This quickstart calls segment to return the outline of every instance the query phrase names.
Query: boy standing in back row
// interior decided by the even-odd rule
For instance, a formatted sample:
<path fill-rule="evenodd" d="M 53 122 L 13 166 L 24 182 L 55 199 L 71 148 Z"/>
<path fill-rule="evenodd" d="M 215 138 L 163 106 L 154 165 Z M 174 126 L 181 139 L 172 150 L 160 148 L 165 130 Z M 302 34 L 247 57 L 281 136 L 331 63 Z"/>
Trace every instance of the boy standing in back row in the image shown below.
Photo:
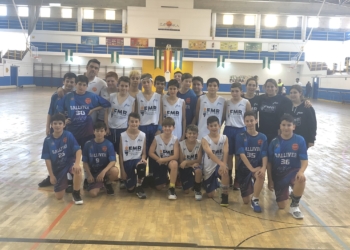
<path fill-rule="evenodd" d="M 299 202 L 304 191 L 306 180 L 304 173 L 308 165 L 308 158 L 306 144 L 302 136 L 294 134 L 293 131 L 295 128 L 294 119 L 291 115 L 287 114 L 282 116 L 280 125 L 281 135 L 273 139 L 269 145 L 268 156 L 269 163 L 267 168 L 268 172 L 268 187 L 271 191 L 275 190 L 276 200 L 279 208 L 284 210 L 289 194 L 289 186 L 293 186 L 293 191 L 290 196 L 292 200 L 289 211 L 295 219 L 301 219 L 304 217 L 299 208 Z"/>
<path fill-rule="evenodd" d="M 188 73 L 184 73 L 181 78 L 182 82 L 181 83 L 180 88 L 177 94 L 177 97 L 182 99 L 185 101 L 186 107 L 186 127 L 193 122 L 194 118 L 195 118 L 196 110 L 197 97 L 193 90 L 191 89 L 192 79 L 192 75 Z"/>

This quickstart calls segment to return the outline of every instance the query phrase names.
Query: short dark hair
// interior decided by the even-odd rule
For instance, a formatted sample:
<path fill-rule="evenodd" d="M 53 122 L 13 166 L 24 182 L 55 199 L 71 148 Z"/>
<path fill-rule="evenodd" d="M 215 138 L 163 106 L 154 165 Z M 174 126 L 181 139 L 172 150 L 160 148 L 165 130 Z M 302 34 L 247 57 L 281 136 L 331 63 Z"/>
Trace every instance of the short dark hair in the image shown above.
<path fill-rule="evenodd" d="M 193 76 L 189 73 L 184 73 L 183 75 L 182 73 L 181 80 L 182 81 L 183 81 L 187 79 L 193 78 Z"/>
<path fill-rule="evenodd" d="M 95 121 L 93 128 L 94 130 L 103 129 L 106 131 L 107 129 L 107 127 L 104 121 L 97 121 L 96 123 Z"/>
<path fill-rule="evenodd" d="M 234 88 L 239 88 L 242 92 L 242 87 L 241 83 L 235 82 L 236 83 L 232 83 L 231 88 L 231 89 Z"/>
<path fill-rule="evenodd" d="M 271 83 L 272 84 L 277 88 L 278 87 L 277 83 L 275 79 L 269 78 L 271 79 L 267 79 L 264 85 L 265 88 L 267 85 L 267 83 Z"/>
<path fill-rule="evenodd" d="M 99 61 L 96 59 L 90 59 L 87 64 L 88 67 L 90 63 L 95 63 L 99 65 L 100 67 L 100 61 Z"/>
<path fill-rule="evenodd" d="M 174 72 L 174 76 L 176 74 L 182 74 L 180 75 L 184 74 L 180 71 L 178 71 Z"/>
<path fill-rule="evenodd" d="M 173 118 L 169 117 L 167 117 L 163 119 L 162 126 L 175 126 L 175 122 Z"/>
<path fill-rule="evenodd" d="M 199 76 L 196 76 L 192 78 L 192 83 L 193 81 L 197 81 L 201 82 L 202 86 L 203 84 L 203 78 Z"/>
<path fill-rule="evenodd" d="M 281 124 L 283 121 L 286 121 L 294 124 L 294 117 L 292 115 L 288 114 L 284 114 L 281 118 L 280 120 Z"/>
<path fill-rule="evenodd" d="M 53 123 L 55 121 L 62 121 L 65 125 L 65 120 L 66 120 L 64 115 L 60 113 L 58 113 L 54 115 L 50 118 L 50 123 Z"/>
<path fill-rule="evenodd" d="M 78 77 L 77 75 L 76 83 L 81 82 L 85 82 L 88 86 L 89 81 L 87 77 L 84 75 L 79 75 Z"/>
<path fill-rule="evenodd" d="M 192 131 L 193 132 L 198 133 L 198 126 L 194 125 L 195 124 L 191 124 L 186 127 L 186 132 L 185 130 L 186 134 L 188 131 Z"/>
<path fill-rule="evenodd" d="M 118 80 L 118 86 L 122 81 L 128 83 L 130 86 L 130 78 L 126 76 L 121 76 Z"/>
<path fill-rule="evenodd" d="M 217 116 L 211 116 L 209 117 L 208 117 L 207 121 L 207 125 L 211 125 L 209 124 L 214 123 L 217 122 L 220 126 L 220 122 Z"/>
<path fill-rule="evenodd" d="M 145 73 L 141 75 L 141 81 L 145 79 L 146 78 L 150 78 L 153 82 L 152 75 L 148 73 Z"/>
<path fill-rule="evenodd" d="M 69 72 L 65 74 L 63 78 L 63 80 L 68 79 L 73 79 L 73 77 L 76 82 L 77 77 L 75 73 Z"/>
<path fill-rule="evenodd" d="M 251 110 L 252 111 L 246 111 L 244 114 L 244 119 L 248 116 L 253 116 L 256 120 L 257 118 L 256 112 Z"/>
<path fill-rule="evenodd" d="M 250 81 L 255 81 L 256 87 L 258 85 L 257 80 L 255 77 L 250 77 L 252 78 L 247 79 L 246 83 L 246 87 Z"/>
<path fill-rule="evenodd" d="M 178 88 L 179 90 L 180 86 L 177 80 L 173 79 L 169 81 L 167 86 L 168 90 L 170 86 L 174 86 Z"/>
<path fill-rule="evenodd" d="M 157 76 L 156 77 L 154 81 L 155 84 L 157 81 L 162 82 L 166 82 L 166 80 L 164 76 L 159 76 L 161 75 Z"/>
<path fill-rule="evenodd" d="M 128 121 L 131 119 L 129 118 L 134 118 L 140 120 L 140 116 L 137 112 L 134 112 L 130 113 L 128 117 Z"/>
<path fill-rule="evenodd" d="M 208 87 L 209 83 L 216 82 L 219 88 L 220 85 L 219 80 L 216 78 L 209 78 L 207 81 L 207 85 Z"/>

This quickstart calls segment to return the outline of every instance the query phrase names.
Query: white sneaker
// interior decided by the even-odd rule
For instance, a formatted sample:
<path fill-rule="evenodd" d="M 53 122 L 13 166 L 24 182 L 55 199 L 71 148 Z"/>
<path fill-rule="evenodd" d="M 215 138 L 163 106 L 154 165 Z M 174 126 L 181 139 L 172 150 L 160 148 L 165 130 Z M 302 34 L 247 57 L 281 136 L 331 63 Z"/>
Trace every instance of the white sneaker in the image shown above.
<path fill-rule="evenodd" d="M 289 186 L 289 198 L 291 198 L 291 193 L 292 195 L 293 190 L 291 186 Z"/>
<path fill-rule="evenodd" d="M 177 198 L 177 196 L 175 192 L 175 188 L 169 188 L 168 193 L 168 199 L 171 200 L 176 200 Z"/>
<path fill-rule="evenodd" d="M 195 190 L 195 200 L 200 201 L 202 200 L 202 193 L 200 192 L 196 192 Z"/>
<path fill-rule="evenodd" d="M 304 216 L 300 210 L 299 206 L 295 207 L 290 207 L 289 211 L 295 219 L 303 219 L 304 217 Z"/>

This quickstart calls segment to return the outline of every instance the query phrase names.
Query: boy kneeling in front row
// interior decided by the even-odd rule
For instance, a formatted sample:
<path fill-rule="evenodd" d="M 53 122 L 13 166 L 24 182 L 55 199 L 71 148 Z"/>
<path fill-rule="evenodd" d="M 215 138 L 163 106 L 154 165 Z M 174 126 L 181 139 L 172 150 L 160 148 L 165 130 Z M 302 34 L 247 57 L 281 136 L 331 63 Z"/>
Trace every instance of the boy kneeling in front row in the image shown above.
<path fill-rule="evenodd" d="M 106 192 L 110 195 L 114 195 L 114 191 L 112 186 L 112 182 L 118 179 L 119 172 L 115 165 L 116 161 L 116 157 L 113 144 L 109 140 L 105 139 L 107 127 L 105 123 L 101 121 L 97 121 L 94 125 L 94 132 L 95 138 L 85 143 L 83 151 L 83 165 L 87 175 L 88 186 L 87 190 L 92 197 L 96 197 L 103 186 L 106 188 Z"/>
<path fill-rule="evenodd" d="M 301 219 L 304 217 L 299 208 L 299 202 L 304 191 L 306 180 L 304 173 L 308 165 L 308 158 L 306 144 L 304 139 L 302 136 L 294 134 L 293 131 L 295 128 L 294 119 L 291 115 L 287 114 L 282 116 L 280 125 L 281 135 L 273 139 L 269 145 L 268 154 L 268 161 L 269 161 L 267 169 L 268 175 L 268 187 L 271 191 L 275 190 L 276 200 L 279 208 L 284 210 L 289 194 L 289 186 L 293 186 L 293 191 L 291 195 L 292 200 L 289 211 L 295 219 Z"/>
<path fill-rule="evenodd" d="M 216 190 L 219 186 L 218 180 L 221 176 L 221 184 L 222 192 L 221 196 L 222 200 L 220 204 L 222 206 L 228 206 L 228 200 L 229 178 L 227 162 L 228 160 L 228 140 L 226 135 L 220 135 L 219 131 L 221 126 L 218 117 L 214 116 L 210 116 L 207 120 L 207 127 L 209 131 L 209 134 L 203 137 L 201 142 L 205 154 L 204 155 L 203 165 L 204 181 L 206 192 L 209 198 L 213 198 Z"/>
<path fill-rule="evenodd" d="M 175 184 L 177 176 L 178 170 L 179 146 L 178 138 L 171 133 L 174 129 L 175 123 L 174 119 L 168 117 L 164 118 L 162 123 L 163 133 L 159 135 L 156 135 L 150 147 L 149 156 L 155 160 L 154 167 L 154 172 L 153 174 L 156 187 L 159 191 L 163 188 L 167 181 L 168 174 L 168 170 L 170 170 L 170 181 L 168 193 L 168 200 L 176 200 L 177 198 L 175 191 Z"/>
<path fill-rule="evenodd" d="M 81 155 L 81 149 L 73 135 L 73 134 L 68 131 L 64 130 L 65 124 L 65 117 L 61 114 L 56 114 L 51 117 L 51 126 L 53 129 L 53 133 L 47 136 L 44 141 L 41 158 L 44 159 L 50 176 L 50 181 L 54 186 L 55 195 L 58 200 L 62 199 L 65 193 L 65 190 L 68 186 L 67 172 L 68 173 L 74 174 L 73 179 L 73 201 L 78 205 L 83 204 L 83 201 L 80 195 L 80 187 L 82 180 L 80 163 Z"/>
<path fill-rule="evenodd" d="M 136 195 L 141 199 L 145 199 L 146 195 L 142 187 L 142 183 L 144 179 L 146 172 L 146 137 L 145 133 L 139 130 L 140 122 L 140 114 L 133 112 L 128 115 L 128 127 L 126 131 L 121 134 L 119 150 L 121 175 L 123 180 L 127 180 L 124 183 L 129 193 L 136 191 Z"/>

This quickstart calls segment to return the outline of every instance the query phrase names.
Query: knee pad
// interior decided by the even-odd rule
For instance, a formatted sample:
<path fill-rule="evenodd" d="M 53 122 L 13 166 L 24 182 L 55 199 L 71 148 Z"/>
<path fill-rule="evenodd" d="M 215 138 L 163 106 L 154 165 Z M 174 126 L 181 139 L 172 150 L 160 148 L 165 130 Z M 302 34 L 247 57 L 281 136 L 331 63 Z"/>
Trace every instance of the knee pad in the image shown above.
<path fill-rule="evenodd" d="M 146 164 L 144 163 L 140 163 L 142 164 L 137 165 L 136 170 L 137 168 L 137 175 L 139 179 L 141 179 L 145 177 L 146 171 Z"/>

